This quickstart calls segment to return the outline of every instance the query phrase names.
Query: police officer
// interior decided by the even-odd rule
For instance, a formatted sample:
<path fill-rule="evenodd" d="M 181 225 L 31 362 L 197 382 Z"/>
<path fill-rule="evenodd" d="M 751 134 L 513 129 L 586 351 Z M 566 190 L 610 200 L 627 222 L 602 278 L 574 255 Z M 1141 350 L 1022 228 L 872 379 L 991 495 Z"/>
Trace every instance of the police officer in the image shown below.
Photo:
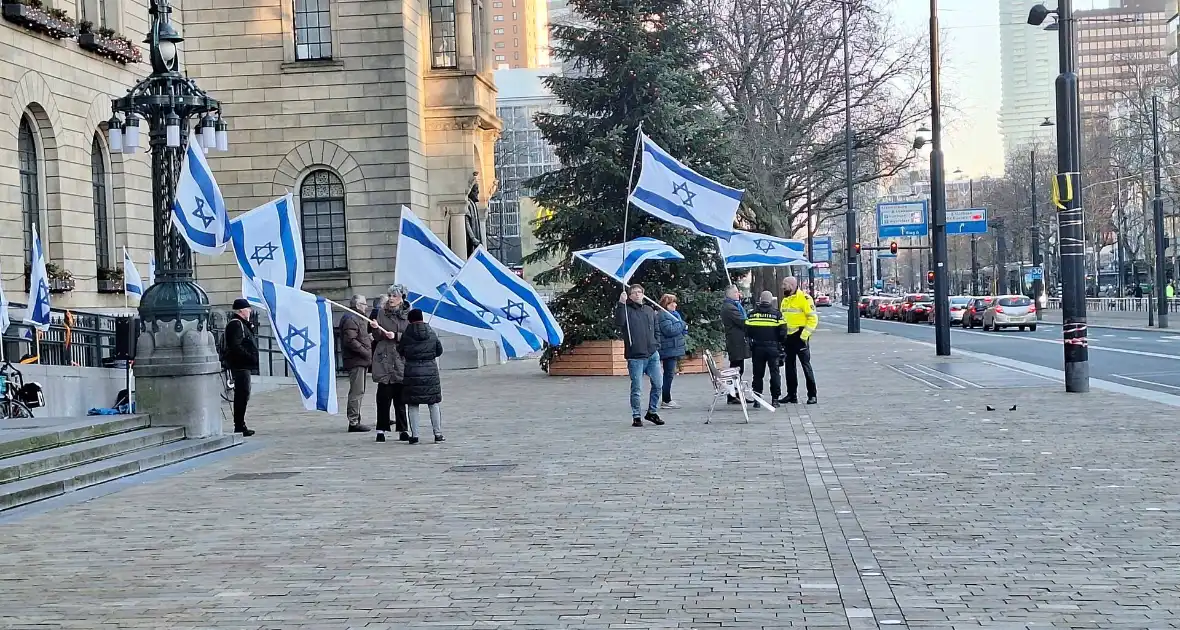
<path fill-rule="evenodd" d="M 753 312 L 749 314 L 746 323 L 753 363 L 753 377 L 752 388 L 760 397 L 763 391 L 763 377 L 768 366 L 770 370 L 770 384 L 771 400 L 777 401 L 781 394 L 781 382 L 778 367 L 786 336 L 786 324 L 780 312 L 774 305 L 774 295 L 769 291 L 763 291 Z"/>
<path fill-rule="evenodd" d="M 785 404 L 798 403 L 798 379 L 795 363 L 797 359 L 802 367 L 807 389 L 807 404 L 817 404 L 817 393 L 814 374 L 810 361 L 809 339 L 818 326 L 818 317 L 810 298 L 803 292 L 798 290 L 798 279 L 792 276 L 783 280 L 784 296 L 780 304 L 780 310 L 785 321 L 787 337 L 784 344 L 787 391 L 787 396 L 778 402 Z"/>

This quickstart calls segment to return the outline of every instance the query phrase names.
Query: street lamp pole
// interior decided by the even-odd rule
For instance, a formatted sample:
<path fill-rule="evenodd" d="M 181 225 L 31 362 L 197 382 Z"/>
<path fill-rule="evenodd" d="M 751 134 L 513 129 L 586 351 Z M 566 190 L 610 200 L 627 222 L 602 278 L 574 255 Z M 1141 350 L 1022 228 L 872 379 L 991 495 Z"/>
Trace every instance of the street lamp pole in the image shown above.
<path fill-rule="evenodd" d="M 1056 12 L 1059 25 L 1058 36 L 1060 73 L 1055 82 L 1056 97 L 1058 172 L 1055 183 L 1057 192 L 1055 196 L 1058 212 L 1062 294 L 1064 366 L 1066 391 L 1073 393 L 1089 392 L 1088 340 L 1087 336 L 1084 213 L 1081 197 L 1083 191 L 1080 158 L 1081 131 L 1080 125 L 1078 77 L 1076 72 L 1075 53 L 1077 27 L 1071 0 L 1060 0 Z M 1029 13 L 1028 23 L 1038 27 L 1053 12 L 1038 3 Z"/>
<path fill-rule="evenodd" d="M 1043 310 L 1041 300 L 1043 289 L 1043 284 L 1044 271 L 1041 258 L 1039 220 L 1037 204 L 1037 191 L 1036 182 L 1037 178 L 1036 163 L 1036 151 L 1034 147 L 1030 152 L 1030 165 L 1031 169 L 1030 184 L 1030 194 L 1031 216 L 1032 225 L 1030 229 L 1030 250 L 1032 264 L 1034 268 L 1042 267 L 1039 270 L 1041 276 L 1032 280 L 1033 301 L 1036 306 L 1036 316 L 1038 321 L 1043 320 Z"/>
<path fill-rule="evenodd" d="M 978 235 L 972 233 L 970 243 L 972 295 L 979 295 L 979 267 L 977 245 L 978 247 Z M 973 191 L 973 179 L 969 179 L 969 207 L 974 208 Z"/>
<path fill-rule="evenodd" d="M 1168 302 L 1166 297 L 1165 276 L 1165 260 L 1164 209 L 1163 205 L 1158 104 L 1158 94 L 1152 93 L 1152 126 L 1154 187 L 1153 210 L 1155 262 L 1155 280 L 1153 288 L 1155 293 L 1157 312 L 1156 322 L 1159 329 L 1168 328 Z"/>
<path fill-rule="evenodd" d="M 846 191 L 846 240 L 845 244 L 846 256 L 846 293 L 848 297 L 847 324 L 847 333 L 860 333 L 859 288 L 859 256 L 854 253 L 854 247 L 857 240 L 857 229 L 853 191 L 853 151 L 851 109 L 850 55 L 849 42 L 849 11 L 848 0 L 840 2 L 841 10 L 844 65 L 844 76 Z"/>
<path fill-rule="evenodd" d="M 930 0 L 931 101 L 932 143 L 930 158 L 931 170 L 932 240 L 934 283 L 936 355 L 949 356 L 951 352 L 949 300 L 947 270 L 946 201 L 942 144 L 940 100 L 938 8 L 938 0 Z"/>
<path fill-rule="evenodd" d="M 193 80 L 182 74 L 177 45 L 184 40 L 171 24 L 172 9 L 167 0 L 151 0 L 149 8 L 151 19 L 147 40 L 153 73 L 138 82 L 125 96 L 112 100 L 113 117 L 107 122 L 110 150 L 133 154 L 138 148 L 140 119 L 148 122 L 153 188 L 153 228 L 156 277 L 140 299 L 139 352 L 136 362 L 139 402 L 153 417 L 153 423 L 184 425 L 188 439 L 220 434 L 222 421 L 217 401 L 220 394 L 220 365 L 211 329 L 211 310 L 207 294 L 194 280 L 192 251 L 180 233 L 173 228 L 171 216 L 188 141 L 190 121 L 196 123 L 197 150 L 228 150 L 228 132 L 220 103 L 198 88 Z"/>

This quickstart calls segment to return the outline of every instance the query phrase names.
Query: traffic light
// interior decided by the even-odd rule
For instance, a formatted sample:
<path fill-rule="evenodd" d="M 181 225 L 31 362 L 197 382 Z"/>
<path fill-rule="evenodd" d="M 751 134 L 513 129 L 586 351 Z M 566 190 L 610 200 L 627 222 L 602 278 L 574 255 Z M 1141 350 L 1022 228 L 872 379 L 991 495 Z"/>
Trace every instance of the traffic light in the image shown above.
<path fill-rule="evenodd" d="M 929 284 L 933 284 L 935 280 L 935 272 L 932 270 L 927 272 L 927 280 Z"/>
<path fill-rule="evenodd" d="M 854 250 L 855 254 L 859 255 L 860 254 L 862 249 L 861 244 L 862 243 L 857 242 L 855 243 L 854 244 Z"/>
<path fill-rule="evenodd" d="M 890 253 L 894 255 L 898 254 L 898 244 L 895 242 L 891 242 L 890 245 Z"/>

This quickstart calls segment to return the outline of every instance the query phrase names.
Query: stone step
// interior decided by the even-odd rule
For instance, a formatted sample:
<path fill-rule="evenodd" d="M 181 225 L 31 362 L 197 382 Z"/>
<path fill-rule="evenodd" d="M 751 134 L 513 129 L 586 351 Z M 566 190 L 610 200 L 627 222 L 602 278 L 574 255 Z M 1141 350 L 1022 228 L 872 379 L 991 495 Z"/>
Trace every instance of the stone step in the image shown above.
<path fill-rule="evenodd" d="M 142 472 L 172 464 L 234 446 L 243 440 L 238 433 L 208 438 L 181 440 L 58 471 L 0 485 L 0 511 L 6 510 Z"/>
<path fill-rule="evenodd" d="M 98 461 L 184 439 L 186 433 L 182 427 L 151 427 L 28 453 L 22 455 L 0 459 L 0 484 L 16 481 Z"/>
<path fill-rule="evenodd" d="M 14 419 L 0 420 L 0 459 L 74 443 L 145 428 L 150 426 L 150 418 L 146 415 L 126 415 L 124 416 L 94 416 L 83 419 L 49 418 Z"/>

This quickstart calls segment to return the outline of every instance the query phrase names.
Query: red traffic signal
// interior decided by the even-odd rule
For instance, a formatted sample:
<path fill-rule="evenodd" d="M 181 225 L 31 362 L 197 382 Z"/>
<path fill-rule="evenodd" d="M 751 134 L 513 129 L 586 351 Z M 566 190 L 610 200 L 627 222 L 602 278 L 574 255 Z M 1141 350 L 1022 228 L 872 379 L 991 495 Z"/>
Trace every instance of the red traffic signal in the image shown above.
<path fill-rule="evenodd" d="M 927 272 L 927 282 L 933 284 L 935 280 L 935 272 L 932 270 Z"/>
<path fill-rule="evenodd" d="M 854 252 L 859 255 L 861 252 L 862 248 L 861 243 L 857 242 L 858 243 L 854 243 Z"/>
<path fill-rule="evenodd" d="M 890 245 L 890 253 L 894 255 L 898 254 L 898 244 L 895 242 L 891 242 Z"/>

